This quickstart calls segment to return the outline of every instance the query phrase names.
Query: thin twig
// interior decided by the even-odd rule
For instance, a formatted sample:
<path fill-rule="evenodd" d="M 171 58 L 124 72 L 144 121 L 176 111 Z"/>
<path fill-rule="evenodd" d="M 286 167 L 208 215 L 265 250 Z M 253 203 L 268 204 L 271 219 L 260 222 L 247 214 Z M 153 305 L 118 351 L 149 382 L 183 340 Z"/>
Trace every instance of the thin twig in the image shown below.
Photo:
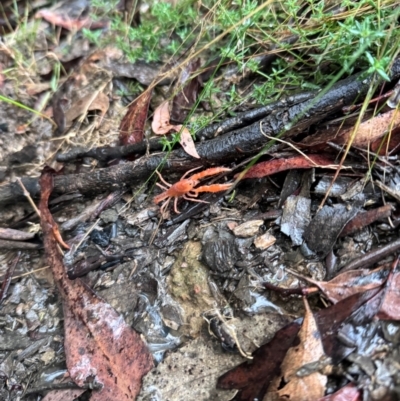
<path fill-rule="evenodd" d="M 33 201 L 29 193 L 26 189 L 20 178 L 18 176 L 17 181 L 21 188 L 23 192 L 23 194 L 28 200 L 34 210 L 39 217 L 40 217 L 40 212 Z"/>

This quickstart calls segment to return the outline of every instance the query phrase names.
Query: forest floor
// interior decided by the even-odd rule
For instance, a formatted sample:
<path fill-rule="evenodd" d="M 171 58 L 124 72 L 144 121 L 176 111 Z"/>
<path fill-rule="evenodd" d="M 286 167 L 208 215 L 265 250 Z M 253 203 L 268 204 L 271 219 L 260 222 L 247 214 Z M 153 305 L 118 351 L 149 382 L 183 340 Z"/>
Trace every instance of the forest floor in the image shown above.
<path fill-rule="evenodd" d="M 396 400 L 400 398 L 400 307 L 399 240 L 400 165 L 399 160 L 400 112 L 399 2 L 393 1 L 326 4 L 321 1 L 293 2 L 147 2 L 89 0 L 20 2 L 2 2 L 0 26 L 0 283 L 0 400 L 195 400 L 248 401 L 259 400 Z"/>

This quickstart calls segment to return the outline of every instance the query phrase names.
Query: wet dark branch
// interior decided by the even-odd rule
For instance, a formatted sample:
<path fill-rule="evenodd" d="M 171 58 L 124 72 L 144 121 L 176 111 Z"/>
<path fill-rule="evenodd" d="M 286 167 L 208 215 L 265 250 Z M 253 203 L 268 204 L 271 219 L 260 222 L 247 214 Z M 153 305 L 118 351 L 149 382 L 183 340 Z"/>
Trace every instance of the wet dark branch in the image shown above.
<path fill-rule="evenodd" d="M 314 98 L 318 92 L 307 92 L 290 96 L 262 107 L 240 113 L 233 117 L 217 123 L 212 124 L 202 129 L 196 133 L 197 139 L 201 141 L 208 139 L 212 139 L 219 135 L 247 126 L 264 118 L 275 110 L 287 108 Z M 66 153 L 57 155 L 58 162 L 67 162 L 86 157 L 91 157 L 101 161 L 106 161 L 116 159 L 121 159 L 134 154 L 144 154 L 146 150 L 153 151 L 158 151 L 162 150 L 163 146 L 160 141 L 160 137 L 154 137 L 148 140 L 146 139 L 141 143 L 129 145 L 112 147 L 106 146 L 90 149 L 77 147 Z"/>
<path fill-rule="evenodd" d="M 150 174 L 164 162 L 163 171 L 167 173 L 174 172 L 180 173 L 199 166 L 221 165 L 234 162 L 259 152 L 269 141 L 264 135 L 275 136 L 285 133 L 283 138 L 289 138 L 303 131 L 312 125 L 341 110 L 343 106 L 351 105 L 355 101 L 361 101 L 372 82 L 372 78 L 360 79 L 360 73 L 338 82 L 324 95 L 287 107 L 275 110 L 260 121 L 205 142 L 198 143 L 196 147 L 201 159 L 194 159 L 186 154 L 182 149 L 172 151 L 170 154 L 162 153 L 145 156 L 133 162 L 96 170 L 94 172 L 54 177 L 54 191 L 59 194 L 78 191 L 84 194 L 111 191 L 124 188 L 148 178 Z M 12 203 L 22 199 L 23 195 L 20 187 L 16 182 L 0 188 L 0 204 Z M 27 178 L 21 181 L 34 198 L 40 194 L 37 179 Z M 400 75 L 400 58 L 393 64 L 391 77 L 396 80 Z"/>

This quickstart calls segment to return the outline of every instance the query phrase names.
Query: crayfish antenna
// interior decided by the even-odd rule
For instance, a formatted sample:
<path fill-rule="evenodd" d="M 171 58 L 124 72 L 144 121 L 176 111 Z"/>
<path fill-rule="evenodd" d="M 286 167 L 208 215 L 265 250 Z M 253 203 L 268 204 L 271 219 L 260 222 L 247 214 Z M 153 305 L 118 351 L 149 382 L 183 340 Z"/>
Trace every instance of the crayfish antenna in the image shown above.
<path fill-rule="evenodd" d="M 159 170 L 155 170 L 155 171 L 159 178 L 167 187 L 171 187 L 173 185 L 169 183 L 165 181 L 165 180 L 162 176 L 160 172 L 157 171 Z"/>
<path fill-rule="evenodd" d="M 184 173 L 184 175 L 179 179 L 182 180 L 189 174 L 194 171 L 199 169 L 203 167 L 204 166 L 201 166 L 194 168 Z"/>

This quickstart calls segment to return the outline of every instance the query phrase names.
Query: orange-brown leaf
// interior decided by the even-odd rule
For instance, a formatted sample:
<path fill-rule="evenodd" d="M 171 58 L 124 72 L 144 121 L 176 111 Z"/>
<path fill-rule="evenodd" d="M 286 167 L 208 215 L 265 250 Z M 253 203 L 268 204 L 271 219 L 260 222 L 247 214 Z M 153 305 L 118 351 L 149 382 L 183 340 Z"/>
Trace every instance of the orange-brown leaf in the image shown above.
<path fill-rule="evenodd" d="M 333 163 L 330 157 L 322 155 L 308 155 L 307 158 L 300 156 L 296 156 L 286 159 L 276 159 L 264 162 L 259 163 L 249 169 L 246 174 L 241 178 L 259 178 L 271 175 L 280 172 L 293 169 L 305 169 L 313 167 L 333 167 Z"/>
<path fill-rule="evenodd" d="M 369 144 L 383 137 L 387 132 L 396 128 L 400 125 L 400 113 L 398 109 L 394 109 L 382 114 L 379 114 L 370 119 L 361 123 L 358 128 L 356 135 L 351 145 L 363 148 L 368 148 Z M 351 136 L 355 128 L 349 128 L 339 133 L 338 138 L 335 142 L 340 143 L 347 143 Z"/>
<path fill-rule="evenodd" d="M 47 260 L 52 269 L 54 279 L 63 301 L 65 337 L 65 346 L 68 370 L 72 379 L 78 386 L 94 380 L 103 386 L 101 390 L 92 392 L 91 401 L 107 401 L 112 399 L 125 400 L 134 400 L 140 391 L 142 377 L 153 367 L 152 358 L 140 337 L 111 306 L 101 299 L 79 279 L 72 281 L 67 277 L 66 272 L 53 230 L 55 223 L 48 208 L 48 201 L 52 188 L 52 174 L 48 171 L 44 171 L 40 180 L 42 194 L 40 203 L 41 223 Z"/>
<path fill-rule="evenodd" d="M 327 377 L 317 371 L 304 376 L 298 376 L 297 371 L 305 365 L 310 363 L 319 361 L 325 354 L 323 348 L 320 334 L 314 317 L 305 298 L 304 298 L 306 310 L 303 323 L 298 335 L 300 344 L 289 349 L 281 366 L 282 376 L 277 383 L 282 383 L 282 378 L 286 384 L 282 388 L 277 391 L 280 397 L 293 401 L 315 400 L 322 397 L 324 394 Z"/>

